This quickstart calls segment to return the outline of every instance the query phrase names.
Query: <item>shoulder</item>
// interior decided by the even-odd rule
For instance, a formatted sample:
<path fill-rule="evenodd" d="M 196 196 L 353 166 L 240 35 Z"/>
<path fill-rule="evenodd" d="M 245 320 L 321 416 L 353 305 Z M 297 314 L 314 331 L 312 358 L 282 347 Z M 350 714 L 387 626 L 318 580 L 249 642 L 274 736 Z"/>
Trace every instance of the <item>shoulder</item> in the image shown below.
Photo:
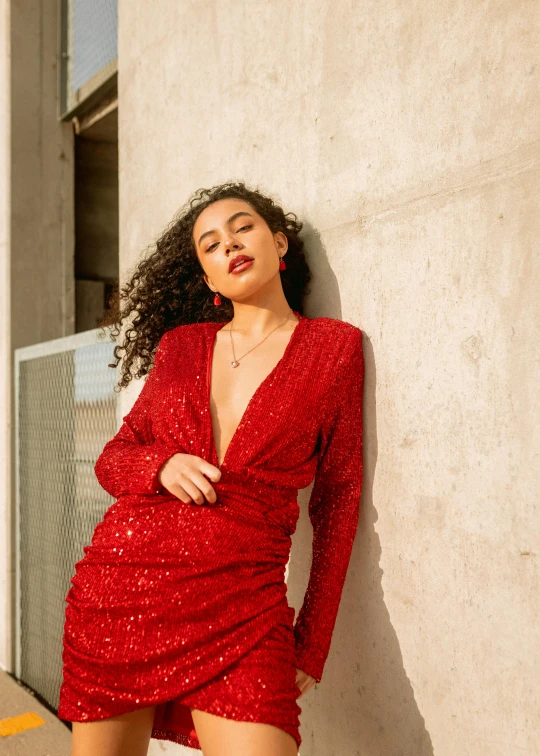
<path fill-rule="evenodd" d="M 310 328 L 310 344 L 320 364 L 323 362 L 331 367 L 334 383 L 339 383 L 347 376 L 363 376 L 364 362 L 362 339 L 363 333 L 360 328 L 346 321 L 328 317 L 320 317 L 311 319 Z"/>
<path fill-rule="evenodd" d="M 361 329 L 360 328 L 347 321 L 329 317 L 316 317 L 308 319 L 311 325 L 311 327 L 325 333 L 330 333 L 351 337 L 355 334 L 361 334 Z"/>
<path fill-rule="evenodd" d="M 310 319 L 310 332 L 313 338 L 320 342 L 333 350 L 351 352 L 362 347 L 362 330 L 351 323 L 334 318 L 326 317 L 317 317 Z"/>
<path fill-rule="evenodd" d="M 162 336 L 158 343 L 158 349 L 174 348 L 174 346 L 181 343 L 184 344 L 189 340 L 198 339 L 203 336 L 211 330 L 219 325 L 216 321 L 207 321 L 203 322 L 197 322 L 177 325 L 167 330 Z"/>

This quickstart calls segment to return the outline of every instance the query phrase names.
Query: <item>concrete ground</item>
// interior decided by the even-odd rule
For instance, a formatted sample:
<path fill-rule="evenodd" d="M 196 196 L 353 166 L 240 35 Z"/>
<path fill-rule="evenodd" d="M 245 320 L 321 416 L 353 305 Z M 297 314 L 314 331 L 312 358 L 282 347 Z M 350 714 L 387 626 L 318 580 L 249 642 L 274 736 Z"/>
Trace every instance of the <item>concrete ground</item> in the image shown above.
<path fill-rule="evenodd" d="M 0 669 L 0 734 L 7 719 L 24 715 L 35 714 L 45 722 L 39 726 L 6 735 L 0 735 L 0 756 L 70 756 L 71 748 L 71 732 L 69 728 L 42 704 L 23 686 L 19 684 L 8 674 Z M 33 717 L 27 715 L 26 722 L 30 721 Z"/>

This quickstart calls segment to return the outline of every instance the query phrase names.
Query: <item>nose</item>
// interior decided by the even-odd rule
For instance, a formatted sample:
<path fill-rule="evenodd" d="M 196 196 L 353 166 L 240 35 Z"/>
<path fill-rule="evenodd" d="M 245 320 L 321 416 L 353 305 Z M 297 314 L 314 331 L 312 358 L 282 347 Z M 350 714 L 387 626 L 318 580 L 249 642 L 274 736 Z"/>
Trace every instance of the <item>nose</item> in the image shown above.
<path fill-rule="evenodd" d="M 227 255 L 231 248 L 236 249 L 240 247 L 240 243 L 234 239 L 229 237 L 225 242 L 224 245 Z"/>

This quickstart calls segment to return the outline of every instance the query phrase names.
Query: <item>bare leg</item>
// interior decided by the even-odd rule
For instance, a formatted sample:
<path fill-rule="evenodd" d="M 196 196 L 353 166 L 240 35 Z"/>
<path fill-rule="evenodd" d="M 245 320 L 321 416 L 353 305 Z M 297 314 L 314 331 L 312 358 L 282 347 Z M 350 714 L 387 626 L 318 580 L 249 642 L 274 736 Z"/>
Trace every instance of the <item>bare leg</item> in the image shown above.
<path fill-rule="evenodd" d="M 192 716 L 197 734 L 204 756 L 297 756 L 298 750 L 296 741 L 290 734 L 275 726 L 263 723 L 241 722 L 191 708 Z"/>
<path fill-rule="evenodd" d="M 120 715 L 93 722 L 72 722 L 72 749 L 71 756 L 127 756 L 147 756 L 154 718 L 155 706 L 140 709 Z"/>

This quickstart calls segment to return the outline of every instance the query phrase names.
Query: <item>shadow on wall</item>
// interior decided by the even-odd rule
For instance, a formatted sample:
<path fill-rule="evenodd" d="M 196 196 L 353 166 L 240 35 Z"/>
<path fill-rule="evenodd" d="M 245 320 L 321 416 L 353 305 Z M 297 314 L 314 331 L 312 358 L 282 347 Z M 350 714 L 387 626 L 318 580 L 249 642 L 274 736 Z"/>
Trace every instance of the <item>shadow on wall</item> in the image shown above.
<path fill-rule="evenodd" d="M 384 601 L 380 563 L 381 547 L 375 528 L 377 515 L 372 498 L 372 487 L 377 459 L 376 384 L 375 361 L 370 341 L 364 332 L 363 344 L 365 363 L 364 408 L 364 474 L 359 524 L 330 649 L 320 685 L 298 700 L 301 710 L 302 756 L 335 753 L 368 756 L 433 756 L 433 746 L 405 669 L 398 639 Z M 300 516 L 292 544 L 288 583 L 288 601 L 298 612 L 307 584 L 312 533 L 307 510 L 312 485 L 299 493 Z M 317 234 L 308 231 L 309 262 L 314 274 L 311 284 L 310 305 L 317 304 L 316 315 L 342 318 L 338 284 Z"/>

